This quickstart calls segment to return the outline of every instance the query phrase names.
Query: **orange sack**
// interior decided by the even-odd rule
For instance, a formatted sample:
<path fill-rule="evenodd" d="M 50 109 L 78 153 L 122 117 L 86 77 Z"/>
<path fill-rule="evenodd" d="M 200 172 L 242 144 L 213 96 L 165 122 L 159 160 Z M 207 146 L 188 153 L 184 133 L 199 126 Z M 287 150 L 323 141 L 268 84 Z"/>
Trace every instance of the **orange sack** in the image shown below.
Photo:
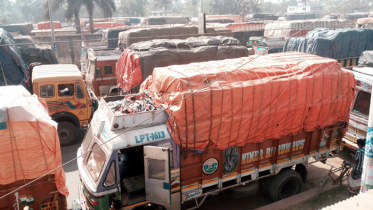
<path fill-rule="evenodd" d="M 153 74 L 143 84 L 140 91 L 147 89 L 154 94 L 159 103 L 164 106 L 170 117 L 167 123 L 172 137 L 178 144 L 185 148 L 199 150 L 210 148 L 224 149 L 233 146 L 241 146 L 253 142 L 260 142 L 266 139 L 277 139 L 287 135 L 310 131 L 340 122 L 348 122 L 351 103 L 354 97 L 354 89 L 355 81 L 352 73 L 341 69 L 336 60 L 307 54 L 290 52 L 261 56 L 254 56 L 218 61 L 171 66 L 162 68 L 155 68 Z"/>

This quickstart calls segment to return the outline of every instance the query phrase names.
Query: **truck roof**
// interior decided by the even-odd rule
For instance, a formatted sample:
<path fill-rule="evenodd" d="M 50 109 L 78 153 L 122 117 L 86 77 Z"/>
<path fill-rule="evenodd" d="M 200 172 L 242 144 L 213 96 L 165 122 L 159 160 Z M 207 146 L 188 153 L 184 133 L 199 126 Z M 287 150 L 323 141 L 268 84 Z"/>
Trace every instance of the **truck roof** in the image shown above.
<path fill-rule="evenodd" d="M 80 80 L 82 79 L 82 75 L 77 66 L 72 64 L 55 64 L 51 65 L 46 65 L 36 66 L 33 68 L 32 75 L 32 83 L 37 82 L 35 83 L 44 82 L 67 82 L 75 80 Z"/>

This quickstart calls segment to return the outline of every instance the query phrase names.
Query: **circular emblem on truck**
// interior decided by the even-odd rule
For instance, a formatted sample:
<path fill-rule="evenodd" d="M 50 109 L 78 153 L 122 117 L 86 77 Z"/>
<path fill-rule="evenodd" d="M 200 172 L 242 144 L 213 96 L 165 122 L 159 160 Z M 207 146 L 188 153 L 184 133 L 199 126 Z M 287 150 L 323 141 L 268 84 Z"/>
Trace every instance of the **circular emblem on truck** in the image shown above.
<path fill-rule="evenodd" d="M 205 160 L 202 166 L 203 168 L 202 167 L 204 174 L 208 175 L 211 174 L 212 174 L 217 171 L 217 170 L 219 166 L 218 160 L 215 158 L 210 158 L 206 160 Z"/>

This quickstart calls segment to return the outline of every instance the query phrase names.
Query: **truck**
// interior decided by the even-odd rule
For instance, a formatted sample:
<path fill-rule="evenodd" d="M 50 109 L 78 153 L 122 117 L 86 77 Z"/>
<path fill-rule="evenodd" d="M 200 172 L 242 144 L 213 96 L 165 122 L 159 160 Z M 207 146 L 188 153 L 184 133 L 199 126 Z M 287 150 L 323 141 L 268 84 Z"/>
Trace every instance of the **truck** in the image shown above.
<path fill-rule="evenodd" d="M 0 87 L 0 134 L 1 142 L 0 165 L 0 198 L 0 209 L 9 209 L 22 210 L 27 206 L 32 209 L 38 209 L 42 210 L 53 209 L 67 209 L 66 197 L 69 193 L 66 183 L 64 171 L 61 167 L 51 172 L 50 171 L 62 165 L 62 160 L 60 146 L 57 134 L 57 123 L 50 119 L 45 101 L 30 94 L 25 88 L 20 85 L 16 86 L 11 85 Z M 38 181 L 34 179 L 41 177 Z M 21 187 L 27 183 L 29 185 Z"/>
<path fill-rule="evenodd" d="M 289 197 L 300 192 L 303 184 L 307 179 L 307 169 L 309 164 L 318 161 L 324 161 L 338 154 L 342 146 L 342 139 L 347 125 L 346 121 L 349 117 L 351 101 L 354 95 L 353 88 L 354 79 L 351 73 L 341 69 L 335 60 L 305 54 L 289 53 L 281 53 L 257 57 L 250 67 L 241 65 L 252 57 L 156 68 L 152 76 L 143 83 L 139 94 L 101 98 L 86 135 L 78 151 L 77 160 L 80 177 L 79 200 L 82 209 L 102 210 L 110 208 L 111 203 L 119 201 L 122 209 L 158 209 L 177 210 L 186 208 L 195 200 L 195 206 L 189 209 L 195 209 L 201 206 L 207 197 L 225 191 L 234 197 L 251 196 L 256 194 L 260 187 L 267 196 L 275 201 Z M 287 102 L 279 102 L 279 107 L 271 98 L 273 94 L 257 95 L 253 105 L 259 109 L 253 111 L 243 110 L 239 97 L 241 92 L 235 95 L 236 88 L 245 89 L 246 97 L 252 98 L 254 93 L 247 90 L 253 86 L 244 86 L 244 71 L 249 74 L 251 67 L 265 78 L 263 83 L 253 79 L 251 84 L 260 89 L 257 93 L 279 87 L 262 74 L 258 68 L 259 63 L 274 67 L 271 62 L 291 62 L 305 68 L 298 68 L 289 63 L 292 69 L 306 75 L 310 72 L 320 72 L 311 77 L 298 80 L 289 75 L 282 82 L 282 92 L 295 89 L 285 85 L 295 81 L 300 84 L 298 92 L 280 98 L 295 97 Z M 204 88 L 214 78 L 220 76 L 219 69 L 225 73 L 225 66 L 235 67 L 240 65 L 243 70 L 235 73 L 242 76 L 238 86 L 234 87 L 236 80 L 230 82 L 226 76 L 221 82 L 227 87 L 199 91 L 199 95 L 179 99 L 178 90 L 183 94 L 187 91 L 173 88 L 183 88 L 184 80 Z M 156 104 L 155 98 L 164 103 L 152 109 L 138 111 L 128 111 L 128 106 L 123 104 L 133 100 L 142 100 Z M 312 94 L 312 89 L 302 85 L 312 84 L 311 79 L 321 82 L 318 78 L 323 75 L 335 82 L 327 90 L 321 85 L 311 86 L 324 94 Z M 287 134 L 280 126 L 298 127 L 295 119 L 300 117 L 308 122 L 298 124 L 306 127 Z M 293 118 L 292 123 L 282 123 L 285 119 L 270 125 L 275 114 L 275 110 L 285 118 Z M 305 102 L 294 98 L 303 97 L 304 93 L 315 101 L 324 101 L 318 104 L 308 100 L 308 108 L 296 105 Z M 185 78 L 189 71 L 178 71 L 182 68 L 190 70 L 192 66 L 199 71 L 192 71 L 192 77 Z M 304 119 L 295 113 L 312 112 Z M 173 104 L 173 98 L 181 103 L 174 107 L 166 105 Z M 282 70 L 277 76 L 282 78 L 286 71 Z M 329 107 L 339 106 L 338 110 L 330 111 Z M 249 126 L 250 119 L 255 119 L 253 126 Z M 214 100 L 212 95 L 219 99 L 215 103 L 210 105 Z M 224 121 L 220 117 L 220 109 L 224 114 Z M 197 76 L 205 77 L 205 82 L 194 82 L 203 80 Z M 272 104 L 261 108 L 260 104 Z M 310 126 L 317 122 L 321 126 Z M 224 90 L 230 90 L 225 94 L 221 94 Z M 216 134 L 221 137 L 216 142 Z M 231 106 L 232 98 L 236 100 Z M 187 89 L 192 86 L 184 85 Z M 220 100 L 219 95 L 225 98 Z M 122 108 L 117 107 L 122 103 Z M 334 94 L 328 95 L 337 90 Z"/>
<path fill-rule="evenodd" d="M 276 53 L 283 52 L 283 49 L 285 41 L 284 37 L 251 37 L 250 37 L 248 42 L 247 40 L 247 48 L 252 48 L 255 52 L 256 55 L 265 54 Z"/>
<path fill-rule="evenodd" d="M 118 60 L 122 53 L 120 50 L 114 50 L 110 49 L 102 50 L 97 50 L 90 48 L 88 51 L 88 70 L 85 76 L 85 82 L 86 86 L 93 90 L 96 96 L 102 96 L 107 95 L 118 94 L 118 90 L 119 89 L 115 88 L 117 83 L 116 70 L 116 64 Z"/>
<path fill-rule="evenodd" d="M 60 143 L 63 146 L 74 144 L 78 138 L 78 129 L 87 127 L 96 106 L 97 99 L 93 91 L 87 88 L 84 83 L 82 75 L 77 66 L 72 64 L 39 65 L 37 62 L 30 65 L 31 76 L 31 93 L 35 94 L 46 101 L 51 118 L 58 123 L 58 132 Z"/>
<path fill-rule="evenodd" d="M 361 66 L 359 67 L 350 67 L 345 69 L 353 72 L 356 82 L 356 96 L 354 99 L 352 109 L 350 116 L 348 131 L 346 133 L 343 140 L 345 141 L 345 147 L 353 151 L 356 151 L 358 147 L 357 144 L 357 139 L 365 139 L 367 135 L 368 122 L 370 101 L 372 89 L 373 79 L 373 67 L 367 67 Z"/>

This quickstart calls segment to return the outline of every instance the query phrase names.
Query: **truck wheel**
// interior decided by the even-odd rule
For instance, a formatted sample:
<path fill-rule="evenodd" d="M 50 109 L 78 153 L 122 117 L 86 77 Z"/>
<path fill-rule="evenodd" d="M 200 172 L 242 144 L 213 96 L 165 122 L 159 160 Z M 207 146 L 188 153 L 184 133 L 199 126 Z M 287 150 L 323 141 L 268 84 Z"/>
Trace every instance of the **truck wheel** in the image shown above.
<path fill-rule="evenodd" d="M 272 177 L 266 177 L 268 178 L 263 178 L 259 180 L 260 188 L 263 194 L 267 196 L 268 196 L 268 187 Z"/>
<path fill-rule="evenodd" d="M 72 123 L 68 122 L 59 122 L 58 125 L 58 133 L 61 147 L 62 146 L 66 146 L 74 144 L 77 140 L 78 134 L 77 129 Z"/>
<path fill-rule="evenodd" d="M 250 197 L 256 195 L 259 189 L 259 183 L 258 181 L 254 181 L 247 184 L 231 188 L 228 189 L 224 192 L 228 195 L 235 198 L 243 198 Z"/>
<path fill-rule="evenodd" d="M 280 173 L 271 179 L 271 180 L 268 186 L 268 195 L 273 201 L 277 201 L 294 195 L 299 193 L 302 187 L 302 177 L 295 171 L 291 169 L 286 169 L 281 171 L 280 172 Z"/>

